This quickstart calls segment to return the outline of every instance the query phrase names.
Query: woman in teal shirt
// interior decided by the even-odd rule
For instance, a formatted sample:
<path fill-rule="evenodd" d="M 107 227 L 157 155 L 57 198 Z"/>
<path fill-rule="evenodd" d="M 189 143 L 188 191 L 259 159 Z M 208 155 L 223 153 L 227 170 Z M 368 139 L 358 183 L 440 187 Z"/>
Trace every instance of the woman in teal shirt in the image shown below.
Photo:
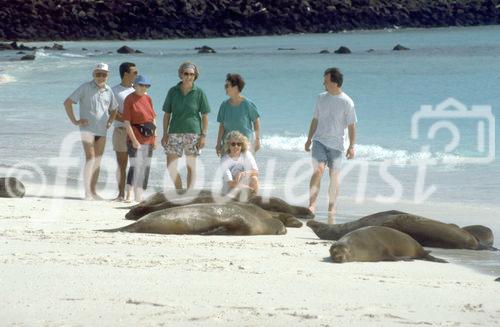
<path fill-rule="evenodd" d="M 207 134 L 208 124 L 208 114 L 210 110 L 207 98 L 203 90 L 196 86 L 193 82 L 199 77 L 198 68 L 192 63 L 186 62 L 180 65 L 178 72 L 181 81 L 169 90 L 163 106 L 164 115 L 163 122 L 163 137 L 161 142 L 164 147 L 167 158 L 167 167 L 171 178 L 174 183 L 176 189 L 182 189 L 182 181 L 178 172 L 177 165 L 177 161 L 184 154 L 186 155 L 187 171 L 187 189 L 193 188 L 196 178 L 196 160 L 201 150 L 205 145 L 205 139 Z"/>
<path fill-rule="evenodd" d="M 226 94 L 230 97 L 221 104 L 218 114 L 217 120 L 220 124 L 216 144 L 216 152 L 219 157 L 222 152 L 223 145 L 222 143 L 228 133 L 235 130 L 246 136 L 249 140 L 253 140 L 253 146 L 252 151 L 257 152 L 260 148 L 260 121 L 256 106 L 252 101 L 242 96 L 241 93 L 244 87 L 245 83 L 242 77 L 238 74 L 227 74 L 225 84 Z"/>

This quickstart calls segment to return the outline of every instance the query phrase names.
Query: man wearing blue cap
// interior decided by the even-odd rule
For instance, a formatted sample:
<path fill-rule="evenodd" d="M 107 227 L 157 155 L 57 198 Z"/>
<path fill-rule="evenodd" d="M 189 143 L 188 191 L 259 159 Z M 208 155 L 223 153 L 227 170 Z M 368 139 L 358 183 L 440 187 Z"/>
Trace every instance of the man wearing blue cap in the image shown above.
<path fill-rule="evenodd" d="M 82 142 L 85 154 L 86 160 L 84 171 L 85 199 L 90 200 L 103 200 L 96 192 L 96 186 L 99 175 L 101 159 L 104 151 L 106 140 L 107 130 L 111 125 L 115 117 L 118 106 L 118 104 L 112 90 L 106 83 L 108 76 L 109 69 L 107 64 L 103 63 L 99 63 L 94 67 L 93 74 L 93 80 L 83 84 L 74 91 L 64 102 L 64 106 L 67 114 L 71 122 L 80 128 Z M 76 119 L 73 110 L 73 104 L 79 103 L 79 119 Z"/>

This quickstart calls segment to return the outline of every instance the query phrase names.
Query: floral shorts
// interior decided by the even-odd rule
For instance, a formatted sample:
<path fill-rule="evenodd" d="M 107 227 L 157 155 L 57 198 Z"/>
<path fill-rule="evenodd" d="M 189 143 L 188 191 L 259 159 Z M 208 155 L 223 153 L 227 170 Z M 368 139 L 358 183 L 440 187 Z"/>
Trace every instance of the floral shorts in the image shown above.
<path fill-rule="evenodd" d="M 174 134 L 169 134 L 169 138 L 168 143 L 165 147 L 165 154 L 174 154 L 178 157 L 182 157 L 183 153 L 190 156 L 199 156 L 200 152 L 197 147 L 199 136 L 198 134 L 188 133 L 176 133 Z"/>

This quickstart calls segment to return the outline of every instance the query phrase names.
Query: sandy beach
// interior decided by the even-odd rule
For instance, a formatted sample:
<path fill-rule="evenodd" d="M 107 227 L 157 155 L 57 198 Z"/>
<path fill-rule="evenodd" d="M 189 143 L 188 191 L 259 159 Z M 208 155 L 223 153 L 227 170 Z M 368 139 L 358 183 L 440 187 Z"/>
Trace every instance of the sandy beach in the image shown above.
<path fill-rule="evenodd" d="M 123 326 L 131 325 L 154 326 L 281 326 L 286 324 L 312 326 L 368 325 L 382 326 L 395 325 L 491 326 L 500 324 L 499 284 L 494 277 L 454 263 L 442 264 L 422 261 L 400 262 L 332 264 L 327 256 L 331 242 L 319 240 L 307 226 L 298 229 L 288 228 L 287 235 L 242 237 L 230 236 L 179 236 L 96 232 L 97 229 L 119 227 L 131 223 L 123 218 L 127 210 L 118 208 L 121 204 L 109 201 L 84 201 L 76 199 L 54 199 L 28 196 L 22 199 L 0 199 L 0 295 L 0 315 L 3 326 L 77 326 L 100 325 Z M 356 205 L 343 198 L 340 210 L 354 216 L 378 209 L 375 205 Z M 465 216 L 476 210 L 462 210 L 459 214 Z M 436 208 L 425 207 L 437 215 Z M 492 214 L 485 208 L 483 214 Z"/>

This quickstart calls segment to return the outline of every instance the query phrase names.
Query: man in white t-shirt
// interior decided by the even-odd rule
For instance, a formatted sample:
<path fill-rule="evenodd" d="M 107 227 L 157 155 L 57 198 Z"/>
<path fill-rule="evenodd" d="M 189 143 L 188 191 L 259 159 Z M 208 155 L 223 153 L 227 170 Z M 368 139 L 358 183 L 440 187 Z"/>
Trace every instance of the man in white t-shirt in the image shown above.
<path fill-rule="evenodd" d="M 123 201 L 125 198 L 125 188 L 126 170 L 128 162 L 127 143 L 127 133 L 123 123 L 122 115 L 124 108 L 124 101 L 127 96 L 135 91 L 133 87 L 133 82 L 137 76 L 138 72 L 135 64 L 130 62 L 125 62 L 120 65 L 119 70 L 121 79 L 121 83 L 116 85 L 112 89 L 119 106 L 117 115 L 114 124 L 114 128 L 112 140 L 113 142 L 113 148 L 116 153 L 116 157 L 118 166 L 117 174 L 118 190 L 119 192 L 116 201 Z"/>
<path fill-rule="evenodd" d="M 310 182 L 310 188 L 309 209 L 314 213 L 316 209 L 317 199 L 319 193 L 321 178 L 327 165 L 328 166 L 330 178 L 328 211 L 329 223 L 334 223 L 334 219 L 336 208 L 336 203 L 339 192 L 340 183 L 339 176 L 341 167 L 342 153 L 344 150 L 344 139 L 345 129 L 348 128 L 349 146 L 345 154 L 348 159 L 352 159 L 355 154 L 354 149 L 356 134 L 356 125 L 357 119 L 353 102 L 351 98 L 342 91 L 343 75 L 338 68 L 328 68 L 324 73 L 324 84 L 326 92 L 319 94 L 317 98 L 314 114 L 310 126 L 307 140 L 305 144 L 305 151 L 309 152 L 312 144 L 313 173 Z"/>

